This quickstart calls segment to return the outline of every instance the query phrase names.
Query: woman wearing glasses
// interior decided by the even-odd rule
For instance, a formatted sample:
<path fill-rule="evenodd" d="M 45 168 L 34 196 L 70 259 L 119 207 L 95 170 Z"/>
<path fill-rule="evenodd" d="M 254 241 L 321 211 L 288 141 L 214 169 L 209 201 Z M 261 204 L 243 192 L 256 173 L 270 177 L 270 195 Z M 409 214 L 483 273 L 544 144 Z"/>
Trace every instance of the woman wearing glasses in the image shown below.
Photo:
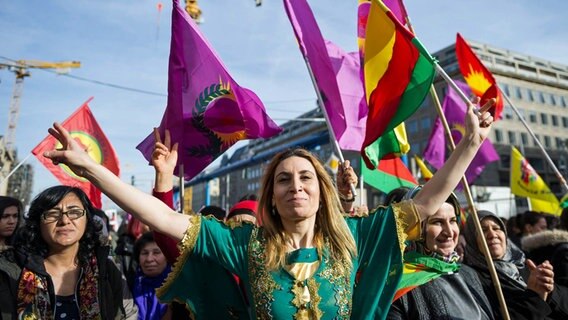
<path fill-rule="evenodd" d="M 31 204 L 25 224 L 16 245 L 18 249 L 23 267 L 18 286 L 17 309 L 19 318 L 26 319 L 136 319 L 137 310 L 121 273 L 108 257 L 109 248 L 102 245 L 99 231 L 103 228 L 93 217 L 94 208 L 84 192 L 76 187 L 56 186 L 47 189 L 38 195 Z"/>

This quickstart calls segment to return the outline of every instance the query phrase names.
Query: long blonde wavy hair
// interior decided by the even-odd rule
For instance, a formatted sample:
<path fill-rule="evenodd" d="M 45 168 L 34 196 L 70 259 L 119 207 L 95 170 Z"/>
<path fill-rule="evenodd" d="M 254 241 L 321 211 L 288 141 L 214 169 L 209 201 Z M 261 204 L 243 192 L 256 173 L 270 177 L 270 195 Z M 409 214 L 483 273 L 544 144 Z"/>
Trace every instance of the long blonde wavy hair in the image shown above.
<path fill-rule="evenodd" d="M 308 160 L 314 168 L 318 179 L 320 192 L 320 207 L 316 214 L 316 218 L 313 242 L 321 259 L 324 247 L 328 242 L 330 257 L 336 261 L 344 261 L 348 266 L 352 266 L 352 258 L 357 255 L 357 251 L 355 241 L 342 215 L 343 211 L 335 185 L 319 160 L 311 153 L 304 149 L 298 148 L 285 151 L 274 156 L 266 169 L 262 180 L 261 193 L 259 201 L 258 213 L 262 216 L 262 224 L 267 245 L 265 255 L 268 270 L 276 270 L 285 265 L 286 249 L 286 244 L 289 237 L 284 229 L 280 214 L 272 215 L 273 209 L 272 201 L 274 194 L 274 180 L 277 166 L 284 160 L 291 157 L 299 157 Z"/>

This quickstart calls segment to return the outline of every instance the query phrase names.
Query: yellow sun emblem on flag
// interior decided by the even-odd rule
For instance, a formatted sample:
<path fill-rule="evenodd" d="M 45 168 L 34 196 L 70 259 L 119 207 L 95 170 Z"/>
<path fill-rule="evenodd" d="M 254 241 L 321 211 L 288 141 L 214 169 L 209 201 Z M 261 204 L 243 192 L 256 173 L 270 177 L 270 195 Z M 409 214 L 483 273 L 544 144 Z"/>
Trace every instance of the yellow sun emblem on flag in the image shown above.
<path fill-rule="evenodd" d="M 103 160 L 103 155 L 101 147 L 96 138 L 82 131 L 77 131 L 73 132 L 70 132 L 71 137 L 77 141 L 83 146 L 85 150 L 92 159 L 99 164 L 102 164 Z M 88 181 L 87 179 L 77 176 L 69 167 L 64 164 L 58 164 L 67 174 L 75 179 L 85 182 Z M 56 146 L 56 150 L 62 148 L 62 144 L 58 142 Z"/>
<path fill-rule="evenodd" d="M 468 74 L 464 77 L 466 81 L 476 96 L 481 97 L 487 90 L 492 84 L 485 76 L 484 73 L 478 70 L 474 70 L 471 64 L 469 64 L 469 70 Z"/>

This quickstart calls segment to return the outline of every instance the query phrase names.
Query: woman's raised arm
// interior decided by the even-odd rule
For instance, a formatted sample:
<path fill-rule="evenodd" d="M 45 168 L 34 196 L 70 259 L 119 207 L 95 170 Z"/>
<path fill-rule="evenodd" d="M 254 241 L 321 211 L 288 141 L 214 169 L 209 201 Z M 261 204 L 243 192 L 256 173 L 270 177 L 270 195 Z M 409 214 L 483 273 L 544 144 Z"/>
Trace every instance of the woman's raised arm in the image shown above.
<path fill-rule="evenodd" d="M 81 145 L 70 136 L 69 132 L 58 123 L 54 123 L 53 127 L 47 131 L 62 144 L 62 148 L 44 153 L 45 157 L 51 159 L 54 164 L 64 163 L 77 175 L 86 178 L 124 210 L 134 215 L 153 229 L 169 236 L 178 241 L 182 239 L 184 232 L 188 229 L 189 220 L 187 216 L 178 214 L 159 200 L 122 181 L 110 171 L 90 158 Z"/>
<path fill-rule="evenodd" d="M 492 98 L 483 107 L 478 110 L 472 103 L 469 104 L 465 119 L 466 131 L 464 135 L 441 169 L 430 179 L 413 199 L 421 219 L 423 220 L 432 215 L 437 211 L 446 200 L 455 188 L 476 154 L 481 145 L 489 134 L 494 119 L 488 111 L 496 101 Z M 477 105 L 478 99 L 474 101 Z"/>

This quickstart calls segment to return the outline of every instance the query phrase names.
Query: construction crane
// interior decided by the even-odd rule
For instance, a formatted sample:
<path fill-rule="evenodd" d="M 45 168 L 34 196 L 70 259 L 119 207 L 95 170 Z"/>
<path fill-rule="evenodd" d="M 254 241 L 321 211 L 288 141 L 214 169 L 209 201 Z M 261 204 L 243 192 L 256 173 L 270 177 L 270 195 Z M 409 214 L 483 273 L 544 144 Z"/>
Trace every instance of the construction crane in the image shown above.
<path fill-rule="evenodd" d="M 14 151 L 15 139 L 15 135 L 20 108 L 20 104 L 23 88 L 23 82 L 24 78 L 30 76 L 28 69 L 34 68 L 39 69 L 54 69 L 59 74 L 64 74 L 69 72 L 70 68 L 79 68 L 82 64 L 77 61 L 47 62 L 34 60 L 19 60 L 8 63 L 0 63 L 0 69 L 5 68 L 15 73 L 16 77 L 14 88 L 10 103 L 9 110 L 8 128 L 5 137 L 6 150 L 10 152 Z"/>

